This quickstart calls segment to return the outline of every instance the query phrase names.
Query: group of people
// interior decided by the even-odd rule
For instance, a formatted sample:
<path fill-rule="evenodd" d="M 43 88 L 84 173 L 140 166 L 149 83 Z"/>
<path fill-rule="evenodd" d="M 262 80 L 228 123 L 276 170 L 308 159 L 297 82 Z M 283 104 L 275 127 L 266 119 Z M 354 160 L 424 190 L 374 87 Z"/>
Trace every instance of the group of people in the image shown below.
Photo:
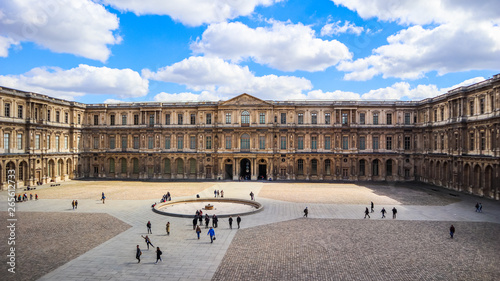
<path fill-rule="evenodd" d="M 25 194 L 19 194 L 15 196 L 16 200 L 16 202 L 21 202 L 28 201 L 28 198 L 29 198 L 29 200 L 33 200 L 33 195 L 34 194 L 30 193 L 29 197 L 27 193 L 23 193 Z M 35 200 L 38 200 L 38 196 L 39 195 L 35 194 Z"/>
<path fill-rule="evenodd" d="M 171 201 L 171 197 L 170 192 L 166 192 L 168 193 L 163 195 L 161 201 L 160 199 L 161 204 L 162 202 Z"/>
<path fill-rule="evenodd" d="M 482 203 L 476 203 L 475 208 L 476 210 L 474 211 L 478 212 L 482 212 Z"/>
<path fill-rule="evenodd" d="M 371 202 L 371 213 L 367 206 L 365 209 L 364 214 L 365 214 L 364 218 L 369 217 L 367 218 L 371 218 L 369 214 L 374 212 L 374 204 L 375 203 Z M 394 206 L 392 210 L 393 215 L 393 219 L 396 219 L 397 215 L 397 210 Z M 383 207 L 381 211 L 382 217 L 383 218 L 387 217 L 385 215 L 387 212 L 384 207 Z"/>
<path fill-rule="evenodd" d="M 224 196 L 224 191 L 222 190 L 218 191 L 220 190 L 214 190 L 214 198 L 218 198 L 219 197 L 223 198 Z"/>
<path fill-rule="evenodd" d="M 72 203 L 72 208 L 73 210 L 77 209 L 78 205 L 78 201 L 77 200 L 73 200 Z"/>

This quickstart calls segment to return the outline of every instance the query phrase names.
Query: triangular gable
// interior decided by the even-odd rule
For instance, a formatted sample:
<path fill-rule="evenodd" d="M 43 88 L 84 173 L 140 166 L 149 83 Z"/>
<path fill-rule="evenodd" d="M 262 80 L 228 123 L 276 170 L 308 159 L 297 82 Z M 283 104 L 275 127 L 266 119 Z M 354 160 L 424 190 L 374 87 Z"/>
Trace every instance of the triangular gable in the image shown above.
<path fill-rule="evenodd" d="M 221 106 L 240 105 L 264 105 L 268 106 L 271 105 L 270 103 L 255 97 L 245 93 L 223 102 L 220 104 Z"/>

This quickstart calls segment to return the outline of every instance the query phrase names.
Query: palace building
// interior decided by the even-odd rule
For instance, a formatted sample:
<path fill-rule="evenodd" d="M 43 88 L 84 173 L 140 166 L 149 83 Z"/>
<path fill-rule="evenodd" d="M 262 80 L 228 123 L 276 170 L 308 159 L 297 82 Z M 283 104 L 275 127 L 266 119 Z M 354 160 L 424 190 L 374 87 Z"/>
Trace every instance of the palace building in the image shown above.
<path fill-rule="evenodd" d="M 149 102 L 106 104 L 85 104 L 53 98 L 44 95 L 0 87 L 0 184 L 3 190 L 7 188 L 9 170 L 14 170 L 18 187 L 70 180 L 75 178 L 156 180 L 175 179 L 217 179 L 343 181 L 413 181 L 424 182 L 490 198 L 500 199 L 500 73 L 492 78 L 469 86 L 457 88 L 437 97 L 414 101 L 270 101 L 243 94 L 226 101 L 210 102 Z"/>

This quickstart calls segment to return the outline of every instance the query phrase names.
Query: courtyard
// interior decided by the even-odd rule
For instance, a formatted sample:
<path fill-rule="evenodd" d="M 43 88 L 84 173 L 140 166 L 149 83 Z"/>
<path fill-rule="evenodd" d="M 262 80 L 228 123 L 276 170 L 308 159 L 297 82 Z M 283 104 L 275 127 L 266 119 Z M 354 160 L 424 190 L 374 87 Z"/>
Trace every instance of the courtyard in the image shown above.
<path fill-rule="evenodd" d="M 445 280 L 497 280 L 500 275 L 500 242 L 497 235 L 500 229 L 500 203 L 424 184 L 352 183 L 291 183 L 244 181 L 186 182 L 92 181 L 69 181 L 53 187 L 45 185 L 27 193 L 38 194 L 40 200 L 17 203 L 16 254 L 16 274 L 2 274 L 8 280 Z M 250 199 L 249 193 L 253 192 L 258 202 L 265 206 L 262 212 L 242 217 L 241 229 L 230 229 L 226 219 L 221 219 L 215 231 L 217 239 L 212 245 L 203 226 L 200 241 L 192 229 L 192 219 L 161 216 L 151 211 L 151 205 L 159 201 L 163 194 L 170 192 L 173 200 L 214 197 L 214 190 L 223 190 L 225 198 Z M 154 249 L 147 249 L 141 235 L 147 235 L 146 224 L 150 220 L 152 224 L 151 242 L 163 251 L 163 261 L 157 264 Z M 376 205 L 370 219 L 364 219 L 364 211 L 372 202 Z M 4 190 L 0 195 L 0 207 L 7 211 L 7 194 Z M 140 246 L 143 253 L 140 265 L 135 258 L 136 245 Z M 452 223 L 457 229 L 455 239 L 449 239 L 448 229 Z M 477 201 L 483 203 L 483 213 L 478 213 L 473 210 Z M 171 234 L 167 235 L 165 229 L 166 221 L 171 223 Z M 71 202 L 76 199 L 79 203 L 77 211 L 72 209 Z M 395 207 L 399 211 L 394 221 L 390 210 Z M 309 218 L 303 218 L 303 210 L 306 206 L 309 210 Z M 7 242 L 0 245 L 1 253 L 7 252 Z M 380 212 L 383 207 L 389 212 L 383 220 Z M 100 201 L 101 191 L 107 195 L 105 204 Z M 2 236 L 7 241 L 7 231 L 3 227 Z M 3 222 L 8 218 L 5 211 L 1 215 Z M 3 271 L 8 272 L 4 261 Z"/>

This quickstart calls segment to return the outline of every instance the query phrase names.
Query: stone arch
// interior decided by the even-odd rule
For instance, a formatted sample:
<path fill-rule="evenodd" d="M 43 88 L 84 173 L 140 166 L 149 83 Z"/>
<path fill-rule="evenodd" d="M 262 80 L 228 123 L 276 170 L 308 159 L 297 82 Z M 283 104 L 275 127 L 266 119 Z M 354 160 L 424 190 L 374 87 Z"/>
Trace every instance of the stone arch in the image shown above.
<path fill-rule="evenodd" d="M 485 169 L 484 176 L 484 185 L 483 192 L 484 196 L 488 197 L 492 197 L 491 194 L 492 189 L 494 185 L 493 180 L 494 179 L 493 168 L 492 169 L 491 165 L 487 165 Z"/>
<path fill-rule="evenodd" d="M 386 176 L 393 176 L 394 165 L 395 161 L 391 159 L 387 159 L 389 160 L 386 160 Z"/>
<path fill-rule="evenodd" d="M 164 158 L 163 161 L 163 173 L 166 174 L 171 174 L 171 160 L 168 158 Z"/>
<path fill-rule="evenodd" d="M 381 161 L 378 159 L 374 159 L 372 162 L 372 175 L 373 177 L 377 177 L 381 175 L 380 171 Z"/>
<path fill-rule="evenodd" d="M 56 174 L 55 167 L 55 161 L 52 159 L 51 158 L 48 162 L 47 173 L 47 175 L 50 180 L 51 181 L 55 181 L 55 172 Z"/>
<path fill-rule="evenodd" d="M 192 175 L 196 175 L 197 171 L 196 170 L 196 159 L 192 158 L 191 157 L 188 161 L 189 165 L 189 174 Z"/>
<path fill-rule="evenodd" d="M 73 179 L 74 177 L 74 173 L 73 162 L 71 158 L 68 158 L 66 162 L 66 168 L 68 176 L 69 179 Z"/>
<path fill-rule="evenodd" d="M 328 176 L 334 174 L 332 173 L 333 163 L 331 159 L 330 159 L 325 159 L 324 162 L 324 175 Z"/>
<path fill-rule="evenodd" d="M 28 165 L 26 161 L 22 161 L 19 165 L 18 173 L 17 176 L 17 180 L 22 183 L 23 186 L 27 186 L 28 184 L 29 177 L 28 176 Z"/>
<path fill-rule="evenodd" d="M 139 159 L 134 157 L 134 158 L 131 159 L 132 165 L 132 174 L 138 174 L 140 173 L 139 160 Z"/>
<path fill-rule="evenodd" d="M 181 158 L 178 158 L 175 160 L 176 166 L 175 165 L 176 173 L 178 175 L 183 175 L 184 173 L 184 160 Z"/>
<path fill-rule="evenodd" d="M 115 174 L 117 171 L 116 166 L 116 162 L 114 158 L 113 157 L 109 157 L 107 163 L 108 161 L 108 173 L 113 174 Z"/>
<path fill-rule="evenodd" d="M 241 113 L 241 122 L 242 126 L 248 126 L 250 122 L 250 113 L 246 110 Z"/>
<path fill-rule="evenodd" d="M 313 158 L 314 159 L 311 159 L 310 165 L 311 171 L 311 175 L 315 175 L 314 176 L 318 175 L 318 167 L 319 165 L 318 160 Z"/>
<path fill-rule="evenodd" d="M 305 173 L 305 163 L 304 159 L 297 159 L 297 175 L 304 175 Z"/>
<path fill-rule="evenodd" d="M 367 172 L 366 174 L 367 161 L 364 159 L 360 159 L 359 161 L 359 165 L 358 169 L 360 177 L 361 176 L 366 176 Z"/>
<path fill-rule="evenodd" d="M 57 165 L 56 176 L 59 176 L 62 181 L 64 178 L 64 161 L 61 159 L 60 158 L 57 162 Z"/>
<path fill-rule="evenodd" d="M 482 177 L 481 168 L 479 164 L 477 164 L 474 166 L 473 173 L 474 178 L 473 181 L 473 189 L 472 191 L 473 193 L 478 195 L 482 195 L 481 193 L 482 181 Z"/>
<path fill-rule="evenodd" d="M 123 157 L 119 159 L 120 167 L 120 172 L 121 174 L 125 174 L 126 175 L 128 171 L 128 166 L 127 159 Z"/>

